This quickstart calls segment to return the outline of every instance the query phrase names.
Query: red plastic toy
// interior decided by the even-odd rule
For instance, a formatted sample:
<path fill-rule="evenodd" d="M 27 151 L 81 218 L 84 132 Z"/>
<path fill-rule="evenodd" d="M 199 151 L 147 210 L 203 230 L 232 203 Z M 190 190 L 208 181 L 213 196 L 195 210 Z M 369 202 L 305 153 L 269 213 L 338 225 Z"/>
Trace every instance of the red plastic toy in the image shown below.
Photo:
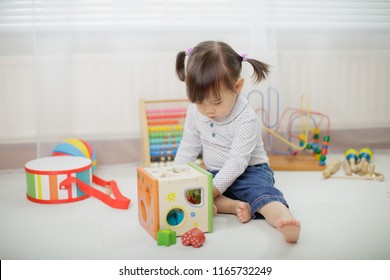
<path fill-rule="evenodd" d="M 188 231 L 184 234 L 183 235 L 181 239 L 184 246 L 188 246 L 192 245 L 194 248 L 198 248 L 202 246 L 206 239 L 206 238 L 203 232 L 197 228 L 194 228 L 189 231 Z"/>

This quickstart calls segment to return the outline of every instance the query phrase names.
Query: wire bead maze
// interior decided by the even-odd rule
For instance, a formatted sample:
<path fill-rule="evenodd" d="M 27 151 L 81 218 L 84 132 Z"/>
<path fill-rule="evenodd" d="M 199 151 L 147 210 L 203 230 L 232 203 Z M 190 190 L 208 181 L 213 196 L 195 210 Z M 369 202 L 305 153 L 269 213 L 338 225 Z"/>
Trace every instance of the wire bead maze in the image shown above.
<path fill-rule="evenodd" d="M 184 121 L 186 116 L 187 107 L 189 103 L 187 99 L 159 100 L 147 100 L 140 99 L 140 115 L 142 135 L 141 150 L 141 161 L 144 166 L 166 166 L 171 164 L 174 159 L 183 134 Z"/>
<path fill-rule="evenodd" d="M 279 156 L 297 156 L 299 151 L 310 151 L 314 157 L 315 162 L 317 163 L 318 169 L 322 169 L 326 164 L 326 160 L 330 139 L 329 133 L 330 127 L 330 120 L 328 116 L 322 113 L 310 110 L 310 98 L 308 94 L 303 94 L 300 99 L 300 108 L 288 108 L 284 110 L 280 117 L 279 92 L 270 86 L 267 91 L 267 99 L 269 103 L 265 104 L 264 96 L 262 92 L 258 90 L 253 90 L 248 93 L 247 98 L 249 102 L 251 95 L 259 94 L 261 98 L 261 107 L 255 109 L 261 120 L 265 131 L 267 132 L 267 140 L 270 146 L 271 154 Z M 273 142 L 273 136 L 288 146 L 287 150 L 282 151 L 275 148 Z M 317 170 L 317 168 L 312 166 L 307 166 L 306 164 L 293 170 Z M 276 98 L 276 115 L 271 117 L 271 111 L 275 108 L 271 106 L 271 99 Z M 321 127 L 325 129 L 321 148 L 319 141 L 320 137 Z M 286 132 L 282 135 L 282 125 L 286 118 L 287 120 Z M 299 120 L 299 129 L 298 134 L 294 134 L 294 130 L 297 120 Z M 287 167 L 281 167 L 280 170 L 292 170 L 292 166 Z M 285 163 L 290 165 L 294 162 L 290 160 Z M 270 122 L 272 117 L 274 117 L 274 121 Z M 299 157 L 300 160 L 306 158 Z M 311 161 L 306 162 L 311 164 Z M 270 157 L 270 163 L 272 161 Z M 305 154 L 306 152 L 301 152 Z"/>

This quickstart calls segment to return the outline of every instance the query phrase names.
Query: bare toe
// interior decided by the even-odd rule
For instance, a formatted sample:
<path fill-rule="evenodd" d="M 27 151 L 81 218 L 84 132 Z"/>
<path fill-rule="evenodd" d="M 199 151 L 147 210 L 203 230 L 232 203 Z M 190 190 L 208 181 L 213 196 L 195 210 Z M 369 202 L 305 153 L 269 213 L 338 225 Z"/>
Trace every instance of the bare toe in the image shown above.
<path fill-rule="evenodd" d="M 237 216 L 242 223 L 244 223 L 248 222 L 251 218 L 252 217 L 250 205 L 247 203 L 241 201 L 237 203 L 236 208 L 236 212 Z"/>
<path fill-rule="evenodd" d="M 277 221 L 277 229 L 282 232 L 283 235 L 286 242 L 291 243 L 295 243 L 298 241 L 301 227 L 299 221 L 294 219 L 290 219 L 292 220 L 281 220 Z"/>

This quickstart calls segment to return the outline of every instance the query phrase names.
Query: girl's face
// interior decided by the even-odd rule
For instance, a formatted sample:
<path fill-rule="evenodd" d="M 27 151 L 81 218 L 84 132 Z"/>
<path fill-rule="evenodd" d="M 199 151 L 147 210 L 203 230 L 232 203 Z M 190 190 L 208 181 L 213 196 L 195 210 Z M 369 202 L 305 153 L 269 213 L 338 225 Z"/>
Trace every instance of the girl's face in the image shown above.
<path fill-rule="evenodd" d="M 238 96 L 243 86 L 243 79 L 239 79 L 236 85 L 236 92 L 222 92 L 220 95 L 220 99 L 218 99 L 213 96 L 206 100 L 201 103 L 197 103 L 196 105 L 200 113 L 208 117 L 213 120 L 217 120 L 229 115 L 232 110 L 234 106 Z"/>
<path fill-rule="evenodd" d="M 238 94 L 234 93 L 223 93 L 225 94 L 221 94 L 221 98 L 220 99 L 216 99 L 213 97 L 201 103 L 197 103 L 196 105 L 199 111 L 199 112 L 213 120 L 217 120 L 226 116 L 230 113 L 234 105 L 237 98 Z"/>

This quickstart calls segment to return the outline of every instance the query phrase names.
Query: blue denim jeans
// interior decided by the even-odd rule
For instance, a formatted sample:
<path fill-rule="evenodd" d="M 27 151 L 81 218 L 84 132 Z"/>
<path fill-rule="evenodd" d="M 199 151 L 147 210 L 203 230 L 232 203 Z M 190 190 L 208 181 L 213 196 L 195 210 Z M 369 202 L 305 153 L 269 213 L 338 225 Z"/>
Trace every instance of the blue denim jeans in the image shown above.
<path fill-rule="evenodd" d="M 262 207 L 271 202 L 278 201 L 289 207 L 281 191 L 274 187 L 275 180 L 274 179 L 274 174 L 268 164 L 265 163 L 252 166 L 248 166 L 242 175 L 239 176 L 236 180 L 223 194 L 225 196 L 232 199 L 247 202 L 251 206 L 252 218 L 264 218 L 261 214 L 257 212 Z M 208 171 L 212 173 L 214 178 L 219 171 Z"/>

